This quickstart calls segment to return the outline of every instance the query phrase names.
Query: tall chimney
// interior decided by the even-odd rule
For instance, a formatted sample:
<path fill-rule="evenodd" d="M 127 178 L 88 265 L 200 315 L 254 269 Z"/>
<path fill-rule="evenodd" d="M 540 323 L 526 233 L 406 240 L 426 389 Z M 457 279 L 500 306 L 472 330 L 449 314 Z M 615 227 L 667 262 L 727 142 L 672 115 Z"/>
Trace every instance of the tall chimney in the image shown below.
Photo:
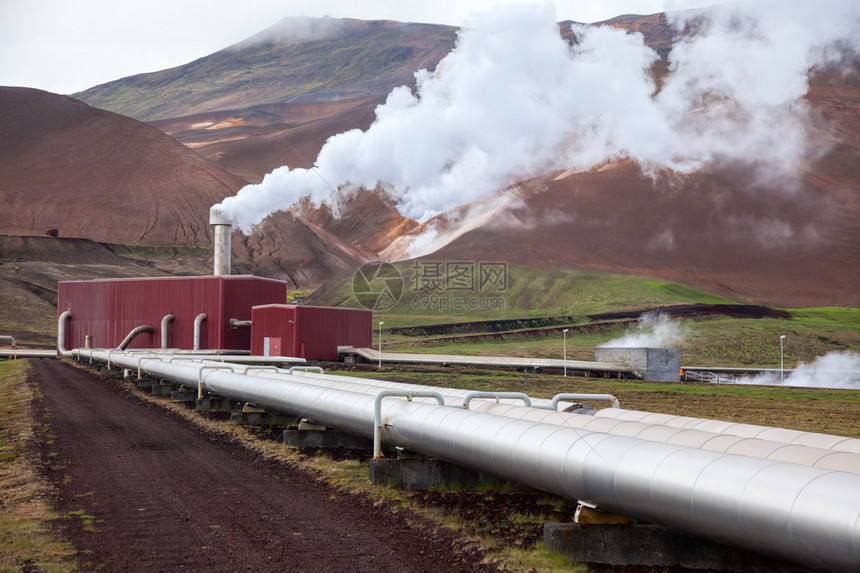
<path fill-rule="evenodd" d="M 230 275 L 231 271 L 231 244 L 232 222 L 227 214 L 222 211 L 219 205 L 215 205 L 210 210 L 210 225 L 212 225 L 214 233 L 214 276 Z"/>

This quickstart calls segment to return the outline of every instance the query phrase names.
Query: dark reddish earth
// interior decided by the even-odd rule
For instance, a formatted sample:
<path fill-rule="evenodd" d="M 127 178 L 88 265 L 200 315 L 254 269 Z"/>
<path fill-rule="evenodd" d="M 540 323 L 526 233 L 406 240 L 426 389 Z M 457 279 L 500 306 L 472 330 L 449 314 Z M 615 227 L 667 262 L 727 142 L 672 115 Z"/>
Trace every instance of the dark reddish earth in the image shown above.
<path fill-rule="evenodd" d="M 46 477 L 56 486 L 56 513 L 67 517 L 59 526 L 78 550 L 83 568 L 110 571 L 239 571 L 492 571 L 495 567 L 481 563 L 483 555 L 446 530 L 436 530 L 432 524 L 410 514 L 329 488 L 294 467 L 261 459 L 240 446 L 191 426 L 189 422 L 136 398 L 131 390 L 115 382 L 56 361 L 34 361 L 35 381 L 43 396 L 38 407 L 41 451 Z"/>

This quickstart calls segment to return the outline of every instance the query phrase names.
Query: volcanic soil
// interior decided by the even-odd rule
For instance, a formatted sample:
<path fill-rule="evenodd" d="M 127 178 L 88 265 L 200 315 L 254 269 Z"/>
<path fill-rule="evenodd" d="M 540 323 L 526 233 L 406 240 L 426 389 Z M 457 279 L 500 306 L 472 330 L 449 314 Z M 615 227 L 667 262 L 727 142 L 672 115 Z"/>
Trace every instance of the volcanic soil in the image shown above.
<path fill-rule="evenodd" d="M 407 517 L 392 508 L 335 490 L 293 467 L 262 459 L 239 446 L 191 426 L 187 421 L 143 401 L 118 383 L 57 361 L 34 361 L 34 382 L 41 391 L 38 426 L 44 472 L 56 489 L 56 512 L 67 517 L 60 526 L 79 552 L 83 567 L 110 571 L 237 570 L 276 571 L 492 571 L 496 568 L 482 562 L 483 554 L 467 546 L 448 530 L 438 530 L 411 513 Z"/>

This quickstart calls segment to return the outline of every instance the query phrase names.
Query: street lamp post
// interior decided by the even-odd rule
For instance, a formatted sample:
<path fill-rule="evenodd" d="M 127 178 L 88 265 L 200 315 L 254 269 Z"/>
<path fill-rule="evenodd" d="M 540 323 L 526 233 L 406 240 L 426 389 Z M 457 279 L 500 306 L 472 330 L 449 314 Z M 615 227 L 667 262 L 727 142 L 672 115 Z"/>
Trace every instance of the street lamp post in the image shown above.
<path fill-rule="evenodd" d="M 780 364 L 781 380 L 781 384 L 785 383 L 784 382 L 784 341 L 787 335 L 780 335 Z"/>
<path fill-rule="evenodd" d="M 563 359 L 564 373 L 564 377 L 568 376 L 567 375 L 566 360 L 566 333 L 570 330 L 568 329 L 563 329 Z"/>
<path fill-rule="evenodd" d="M 384 323 L 384 321 L 379 321 L 379 351 L 378 364 L 378 368 L 381 369 L 382 361 L 382 326 Z"/>

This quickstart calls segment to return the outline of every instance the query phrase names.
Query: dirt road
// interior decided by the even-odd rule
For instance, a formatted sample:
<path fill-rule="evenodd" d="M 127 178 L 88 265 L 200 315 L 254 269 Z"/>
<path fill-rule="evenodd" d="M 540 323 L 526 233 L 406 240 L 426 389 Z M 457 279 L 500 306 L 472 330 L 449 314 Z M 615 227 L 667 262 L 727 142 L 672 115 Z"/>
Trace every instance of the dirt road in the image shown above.
<path fill-rule="evenodd" d="M 480 562 L 482 557 L 477 551 L 458 550 L 458 539 L 450 532 L 415 526 L 389 508 L 376 507 L 361 498 L 330 489 L 295 468 L 260 459 L 234 444 L 224 443 L 183 420 L 141 400 L 116 382 L 53 360 L 33 361 L 36 382 L 41 390 L 41 446 L 46 475 L 57 486 L 57 512 L 65 516 L 64 532 L 81 552 L 88 568 L 98 567 L 106 571 L 389 571 L 477 571 L 494 569 Z"/>

